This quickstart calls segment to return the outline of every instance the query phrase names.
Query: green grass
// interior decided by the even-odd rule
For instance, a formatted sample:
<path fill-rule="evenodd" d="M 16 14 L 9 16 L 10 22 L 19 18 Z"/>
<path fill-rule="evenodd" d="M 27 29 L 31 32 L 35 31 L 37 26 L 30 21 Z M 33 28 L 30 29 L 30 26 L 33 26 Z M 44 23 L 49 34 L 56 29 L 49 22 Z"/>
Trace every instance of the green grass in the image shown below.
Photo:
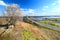
<path fill-rule="evenodd" d="M 51 29 L 46 27 L 42 27 L 39 25 L 35 23 L 31 24 L 34 25 L 40 28 L 44 28 L 50 30 L 57 32 L 59 32 L 60 34 L 60 31 Z M 57 25 L 53 24 L 51 25 L 55 26 Z"/>
<path fill-rule="evenodd" d="M 60 31 L 51 29 L 46 27 L 41 27 L 48 30 L 52 30 L 52 31 L 60 33 Z"/>
<path fill-rule="evenodd" d="M 54 26 L 58 26 L 54 23 L 51 23 L 50 25 Z"/>
<path fill-rule="evenodd" d="M 41 40 L 37 38 L 36 37 L 31 31 L 30 31 L 26 29 L 25 29 L 22 34 L 19 35 L 24 39 L 22 40 L 38 40 L 36 39 Z"/>

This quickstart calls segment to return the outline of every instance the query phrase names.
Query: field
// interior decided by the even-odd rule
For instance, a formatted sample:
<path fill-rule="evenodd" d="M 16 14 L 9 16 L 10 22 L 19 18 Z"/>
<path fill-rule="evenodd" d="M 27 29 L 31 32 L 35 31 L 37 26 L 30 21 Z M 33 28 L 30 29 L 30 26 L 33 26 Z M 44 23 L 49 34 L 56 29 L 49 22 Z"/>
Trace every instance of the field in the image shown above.
<path fill-rule="evenodd" d="M 0 36 L 0 40 L 60 40 L 60 31 L 59 30 L 49 29 L 51 28 L 41 26 L 35 25 L 34 24 L 30 22 L 29 24 L 29 22 L 17 21 L 16 24 L 15 28 L 11 28 L 7 29 L 7 31 L 1 35 Z M 60 26 L 56 24 L 57 22 L 58 24 L 59 20 L 58 21 L 46 20 L 41 20 L 39 21 L 38 22 L 38 23 L 43 24 L 51 25 L 51 27 L 54 26 L 59 28 Z M 0 35 L 2 32 L 6 29 L 0 29 Z"/>

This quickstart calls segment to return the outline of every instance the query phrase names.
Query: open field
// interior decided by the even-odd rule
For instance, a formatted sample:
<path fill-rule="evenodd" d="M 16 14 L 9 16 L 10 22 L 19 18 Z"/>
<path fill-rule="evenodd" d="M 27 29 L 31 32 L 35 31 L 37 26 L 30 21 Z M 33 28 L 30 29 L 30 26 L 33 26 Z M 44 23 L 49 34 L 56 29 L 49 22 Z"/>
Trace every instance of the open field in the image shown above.
<path fill-rule="evenodd" d="M 7 29 L 7 31 L 3 34 L 0 36 L 0 40 L 60 40 L 60 32 L 56 31 L 50 29 L 45 27 L 45 28 L 41 26 L 33 25 L 33 24 L 20 21 L 17 21 L 16 23 L 16 27 L 15 28 L 11 28 Z M 40 21 L 40 23 L 42 23 L 50 25 L 52 24 L 48 24 L 50 21 L 46 21 L 48 20 L 44 21 Z M 4 29 L 1 30 L 0 28 L 0 32 L 4 31 Z M 57 23 L 55 22 L 50 22 L 53 23 Z M 55 24 L 54 26 L 56 26 Z M 48 23 L 45 23 L 46 22 Z M 52 25 L 52 26 L 53 26 L 54 25 Z"/>

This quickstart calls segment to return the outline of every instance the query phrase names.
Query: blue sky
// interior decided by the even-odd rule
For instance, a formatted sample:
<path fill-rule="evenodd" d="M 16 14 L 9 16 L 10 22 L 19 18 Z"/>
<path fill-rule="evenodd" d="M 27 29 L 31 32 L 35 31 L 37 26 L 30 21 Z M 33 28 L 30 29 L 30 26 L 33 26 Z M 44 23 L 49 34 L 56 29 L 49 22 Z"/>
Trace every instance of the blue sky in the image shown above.
<path fill-rule="evenodd" d="M 1 14 L 4 10 L 5 12 L 5 10 L 4 6 L 8 4 L 14 4 L 12 3 L 17 4 L 21 7 L 20 8 L 24 14 L 25 15 L 34 16 L 35 14 L 35 16 L 48 15 L 60 15 L 60 0 L 0 0 L 0 12 Z"/>

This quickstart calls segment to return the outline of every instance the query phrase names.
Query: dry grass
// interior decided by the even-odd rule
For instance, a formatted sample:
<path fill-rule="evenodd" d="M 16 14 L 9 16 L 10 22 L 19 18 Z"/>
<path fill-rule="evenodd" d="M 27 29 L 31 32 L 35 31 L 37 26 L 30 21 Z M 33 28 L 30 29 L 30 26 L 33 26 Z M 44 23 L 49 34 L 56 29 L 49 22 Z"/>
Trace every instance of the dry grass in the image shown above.
<path fill-rule="evenodd" d="M 36 40 L 60 40 L 60 33 L 58 32 L 57 32 L 43 28 L 38 28 L 38 27 L 31 24 L 26 23 L 22 22 L 17 22 L 16 25 L 16 27 L 11 29 L 8 30 L 10 31 L 8 31 L 2 36 L 0 36 L 0 40 L 26 40 L 30 40 L 30 38 Z M 23 34 L 21 37 L 20 34 Z M 27 30 L 26 31 L 26 29 L 27 29 Z M 26 39 L 26 37 L 27 37 L 27 38 Z M 24 38 L 25 39 L 23 39 L 23 38 Z"/>
<path fill-rule="evenodd" d="M 50 30 L 43 28 L 38 28 L 38 27 L 27 23 L 22 22 L 18 24 L 22 24 L 20 25 L 25 29 L 27 29 L 34 33 L 35 36 L 36 34 L 36 37 L 40 38 L 42 40 L 60 40 L 60 33 L 52 30 Z M 23 26 L 23 24 L 24 24 L 24 25 Z"/>

